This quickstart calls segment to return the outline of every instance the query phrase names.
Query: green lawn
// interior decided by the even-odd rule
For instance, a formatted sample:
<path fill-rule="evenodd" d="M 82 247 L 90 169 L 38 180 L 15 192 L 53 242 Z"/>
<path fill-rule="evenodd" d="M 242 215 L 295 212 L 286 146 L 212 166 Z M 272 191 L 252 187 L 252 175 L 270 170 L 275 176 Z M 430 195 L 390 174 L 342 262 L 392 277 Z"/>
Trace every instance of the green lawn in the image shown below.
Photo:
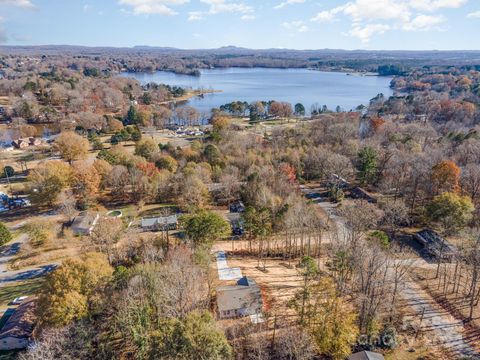
<path fill-rule="evenodd" d="M 15 285 L 8 285 L 0 288 L 0 309 L 7 307 L 10 302 L 17 297 L 24 296 L 29 296 L 33 295 L 38 292 L 41 287 L 43 283 L 44 279 L 39 278 L 37 279 L 33 279 L 14 284 Z"/>

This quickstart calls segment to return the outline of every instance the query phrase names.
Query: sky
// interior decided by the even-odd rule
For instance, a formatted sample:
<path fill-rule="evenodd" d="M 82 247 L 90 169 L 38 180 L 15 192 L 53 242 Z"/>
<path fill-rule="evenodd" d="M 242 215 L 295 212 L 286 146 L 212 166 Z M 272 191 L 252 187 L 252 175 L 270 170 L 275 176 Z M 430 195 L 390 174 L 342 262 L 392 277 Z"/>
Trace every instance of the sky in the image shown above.
<path fill-rule="evenodd" d="M 195 49 L 200 48 L 216 48 L 230 45 L 257 49 L 274 48 L 305 49 L 427 50 L 480 50 L 480 0 L 260 0 L 45 0 L 0 0 L 0 44 L 15 45 L 74 45 L 127 47 L 142 45 Z"/>

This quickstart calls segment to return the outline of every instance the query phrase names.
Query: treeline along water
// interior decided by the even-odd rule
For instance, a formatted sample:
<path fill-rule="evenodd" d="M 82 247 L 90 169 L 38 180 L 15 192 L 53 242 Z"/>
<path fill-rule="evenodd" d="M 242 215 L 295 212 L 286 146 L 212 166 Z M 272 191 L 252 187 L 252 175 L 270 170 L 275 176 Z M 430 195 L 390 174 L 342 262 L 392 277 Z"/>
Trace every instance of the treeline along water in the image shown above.
<path fill-rule="evenodd" d="M 178 86 L 195 89 L 217 90 L 222 92 L 206 94 L 202 97 L 191 98 L 189 105 L 193 106 L 202 112 L 207 112 L 222 105 L 235 101 L 245 101 L 249 103 L 256 101 L 267 101 L 271 100 L 288 102 L 292 104 L 302 103 L 308 112 L 313 104 L 321 106 L 326 105 L 333 110 L 338 106 L 345 110 L 353 109 L 362 104 L 368 105 L 370 99 L 381 93 L 389 97 L 392 93 L 390 86 L 391 77 L 349 75 L 345 73 L 333 72 L 323 72 L 306 69 L 276 69 L 254 68 L 230 68 L 222 69 L 202 70 L 201 76 L 178 75 L 170 72 L 140 73 L 127 73 L 122 75 L 135 78 L 144 84 L 152 82 Z"/>

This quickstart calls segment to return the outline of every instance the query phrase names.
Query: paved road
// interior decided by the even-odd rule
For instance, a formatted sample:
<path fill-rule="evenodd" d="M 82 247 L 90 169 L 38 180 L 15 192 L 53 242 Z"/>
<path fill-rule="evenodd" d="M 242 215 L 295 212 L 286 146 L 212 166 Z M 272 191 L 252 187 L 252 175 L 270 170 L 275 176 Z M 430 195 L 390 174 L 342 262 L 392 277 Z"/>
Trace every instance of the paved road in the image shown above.
<path fill-rule="evenodd" d="M 0 287 L 7 285 L 10 283 L 19 282 L 44 276 L 55 269 L 57 265 L 54 264 L 46 265 L 30 269 L 26 269 L 13 271 L 8 269 L 9 264 L 19 252 L 22 245 L 28 241 L 28 234 L 22 234 L 8 244 L 0 247 Z"/>
<path fill-rule="evenodd" d="M 19 252 L 22 245 L 28 241 L 28 234 L 22 234 L 18 237 L 12 241 L 8 244 L 0 247 L 0 278 L 4 274 L 8 272 L 8 265 Z"/>
<path fill-rule="evenodd" d="M 434 299 L 424 291 L 410 278 L 408 278 L 401 294 L 403 298 L 412 309 L 420 316 L 424 311 L 424 316 L 421 330 L 430 334 L 429 337 L 433 344 L 444 347 L 459 356 L 469 356 L 480 355 L 464 338 L 465 329 L 461 321 L 456 319 L 444 310 L 439 308 Z M 336 205 L 316 198 L 315 203 L 323 210 L 327 213 L 330 219 L 336 226 L 339 236 L 343 237 L 349 230 L 342 219 L 336 212 Z M 314 193 L 316 190 L 305 190 L 304 193 Z"/>

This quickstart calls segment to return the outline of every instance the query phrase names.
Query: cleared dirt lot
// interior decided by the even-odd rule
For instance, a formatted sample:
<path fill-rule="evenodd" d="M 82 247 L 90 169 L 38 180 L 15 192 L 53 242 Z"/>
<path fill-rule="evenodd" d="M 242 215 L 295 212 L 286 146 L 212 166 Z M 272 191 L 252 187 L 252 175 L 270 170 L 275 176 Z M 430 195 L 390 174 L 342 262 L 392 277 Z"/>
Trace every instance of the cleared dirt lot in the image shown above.
<path fill-rule="evenodd" d="M 279 325 L 283 322 L 290 322 L 296 320 L 296 315 L 294 311 L 288 308 L 288 303 L 297 291 L 301 290 L 303 283 L 303 279 L 295 267 L 289 267 L 287 263 L 281 260 L 270 259 L 265 261 L 265 265 L 266 271 L 263 271 L 263 261 L 258 269 L 258 259 L 250 257 L 233 257 L 227 253 L 227 261 L 229 267 L 239 267 L 243 275 L 254 279 L 261 288 L 265 295 L 266 301 L 266 309 L 272 316 L 276 314 L 278 319 Z M 230 282 L 218 281 L 218 285 L 225 285 Z"/>

